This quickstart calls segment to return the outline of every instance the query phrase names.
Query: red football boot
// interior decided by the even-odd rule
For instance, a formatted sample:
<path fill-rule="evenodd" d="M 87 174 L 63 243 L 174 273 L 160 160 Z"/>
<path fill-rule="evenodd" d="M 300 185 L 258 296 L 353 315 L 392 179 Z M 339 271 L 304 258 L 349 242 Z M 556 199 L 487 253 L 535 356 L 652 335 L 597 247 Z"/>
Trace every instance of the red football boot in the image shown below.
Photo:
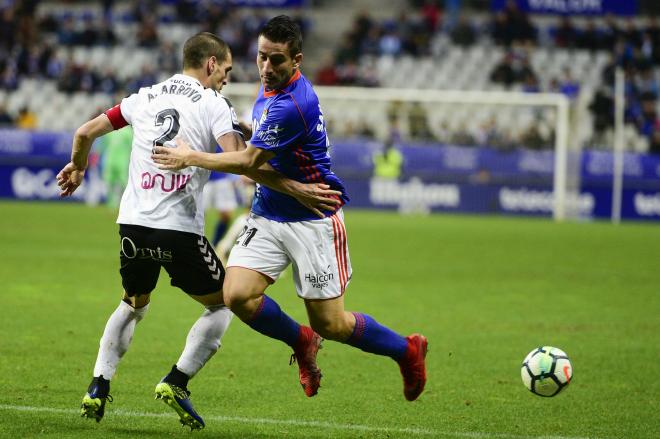
<path fill-rule="evenodd" d="M 426 357 L 428 343 L 426 337 L 420 334 L 413 334 L 407 337 L 408 346 L 403 358 L 398 362 L 404 383 L 404 392 L 405 398 L 409 401 L 414 401 L 423 392 L 426 380 L 425 355 Z"/>
<path fill-rule="evenodd" d="M 316 363 L 317 352 L 321 347 L 322 338 L 309 327 L 301 325 L 301 329 L 299 339 L 292 355 L 290 364 L 297 360 L 299 368 L 299 375 L 300 383 L 306 395 L 309 397 L 316 395 L 320 386 L 320 382 L 322 375 Z"/>

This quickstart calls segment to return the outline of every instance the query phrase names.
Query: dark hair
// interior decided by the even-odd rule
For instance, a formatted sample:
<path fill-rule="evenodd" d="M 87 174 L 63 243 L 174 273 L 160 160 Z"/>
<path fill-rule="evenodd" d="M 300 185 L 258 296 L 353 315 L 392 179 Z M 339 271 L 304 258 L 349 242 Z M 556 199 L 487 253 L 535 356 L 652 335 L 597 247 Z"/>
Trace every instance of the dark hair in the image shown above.
<path fill-rule="evenodd" d="M 302 34 L 299 25 L 292 19 L 288 16 L 284 15 L 279 15 L 270 20 L 261 28 L 259 36 L 263 36 L 269 40 L 276 43 L 284 43 L 288 44 L 290 55 L 293 57 L 302 51 Z"/>
<path fill-rule="evenodd" d="M 212 56 L 215 56 L 219 62 L 225 61 L 230 51 L 229 46 L 221 39 L 215 35 L 209 32 L 201 32 L 189 38 L 185 43 L 183 49 L 183 68 L 201 68 L 206 60 Z"/>

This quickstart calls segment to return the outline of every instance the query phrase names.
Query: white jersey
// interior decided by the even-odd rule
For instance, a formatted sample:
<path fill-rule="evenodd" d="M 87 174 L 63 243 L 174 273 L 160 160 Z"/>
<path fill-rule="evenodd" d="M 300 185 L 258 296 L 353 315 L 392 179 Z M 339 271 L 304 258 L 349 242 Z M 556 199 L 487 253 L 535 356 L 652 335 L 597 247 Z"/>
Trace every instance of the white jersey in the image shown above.
<path fill-rule="evenodd" d="M 204 208 L 202 192 L 211 172 L 202 168 L 190 167 L 177 171 L 160 170 L 151 158 L 152 149 L 155 145 L 174 146 L 174 138 L 180 136 L 188 142 L 193 149 L 209 152 L 216 152 L 217 138 L 231 131 L 241 133 L 235 113 L 228 100 L 211 89 L 206 89 L 194 78 L 181 74 L 177 74 L 161 83 L 140 89 L 138 93 L 123 99 L 120 105 L 121 113 L 126 122 L 132 125 L 134 133 L 127 186 L 122 197 L 117 223 L 188 232 L 204 235 Z"/>

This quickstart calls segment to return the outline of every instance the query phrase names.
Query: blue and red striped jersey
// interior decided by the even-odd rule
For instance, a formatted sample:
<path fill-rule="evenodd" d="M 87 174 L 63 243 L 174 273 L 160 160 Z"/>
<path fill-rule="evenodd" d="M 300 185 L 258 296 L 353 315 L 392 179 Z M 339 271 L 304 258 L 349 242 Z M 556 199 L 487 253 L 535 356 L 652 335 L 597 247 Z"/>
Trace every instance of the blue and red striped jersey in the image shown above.
<path fill-rule="evenodd" d="M 276 170 L 291 179 L 301 182 L 322 182 L 328 184 L 331 188 L 342 192 L 341 200 L 343 205 L 349 201 L 343 182 L 331 171 L 331 159 L 328 151 L 330 143 L 326 133 L 326 128 L 318 98 L 310 83 L 298 70 L 282 90 L 264 90 L 263 84 L 253 107 L 252 120 L 253 133 L 250 143 L 255 147 L 273 152 L 276 156 L 268 162 Z M 251 209 L 256 214 L 275 221 L 284 222 L 320 219 L 292 197 L 264 186 L 258 185 Z M 330 216 L 335 212 L 326 212 L 326 216 Z"/>

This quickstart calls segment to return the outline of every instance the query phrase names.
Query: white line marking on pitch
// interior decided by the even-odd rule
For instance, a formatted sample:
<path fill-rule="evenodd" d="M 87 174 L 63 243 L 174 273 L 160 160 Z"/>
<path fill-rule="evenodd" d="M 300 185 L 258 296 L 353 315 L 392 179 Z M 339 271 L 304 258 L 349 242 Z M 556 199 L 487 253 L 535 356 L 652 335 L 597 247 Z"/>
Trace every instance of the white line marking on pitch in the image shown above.
<path fill-rule="evenodd" d="M 254 418 L 230 416 L 206 415 L 204 419 L 222 422 L 231 422 L 243 424 L 262 424 L 317 428 L 354 431 L 390 433 L 398 433 L 425 436 L 435 436 L 477 438 L 522 439 L 597 439 L 594 438 L 563 436 L 532 436 L 501 433 L 467 432 L 456 432 L 440 431 L 432 429 L 414 428 L 383 427 L 355 424 L 339 424 L 321 421 L 307 421 L 280 419 Z M 25 406 L 0 404 L 0 410 L 65 414 L 70 415 L 79 415 L 79 410 L 58 408 Z M 110 416 L 165 418 L 177 418 L 173 413 L 159 413 L 141 412 L 118 409 L 111 411 Z"/>

